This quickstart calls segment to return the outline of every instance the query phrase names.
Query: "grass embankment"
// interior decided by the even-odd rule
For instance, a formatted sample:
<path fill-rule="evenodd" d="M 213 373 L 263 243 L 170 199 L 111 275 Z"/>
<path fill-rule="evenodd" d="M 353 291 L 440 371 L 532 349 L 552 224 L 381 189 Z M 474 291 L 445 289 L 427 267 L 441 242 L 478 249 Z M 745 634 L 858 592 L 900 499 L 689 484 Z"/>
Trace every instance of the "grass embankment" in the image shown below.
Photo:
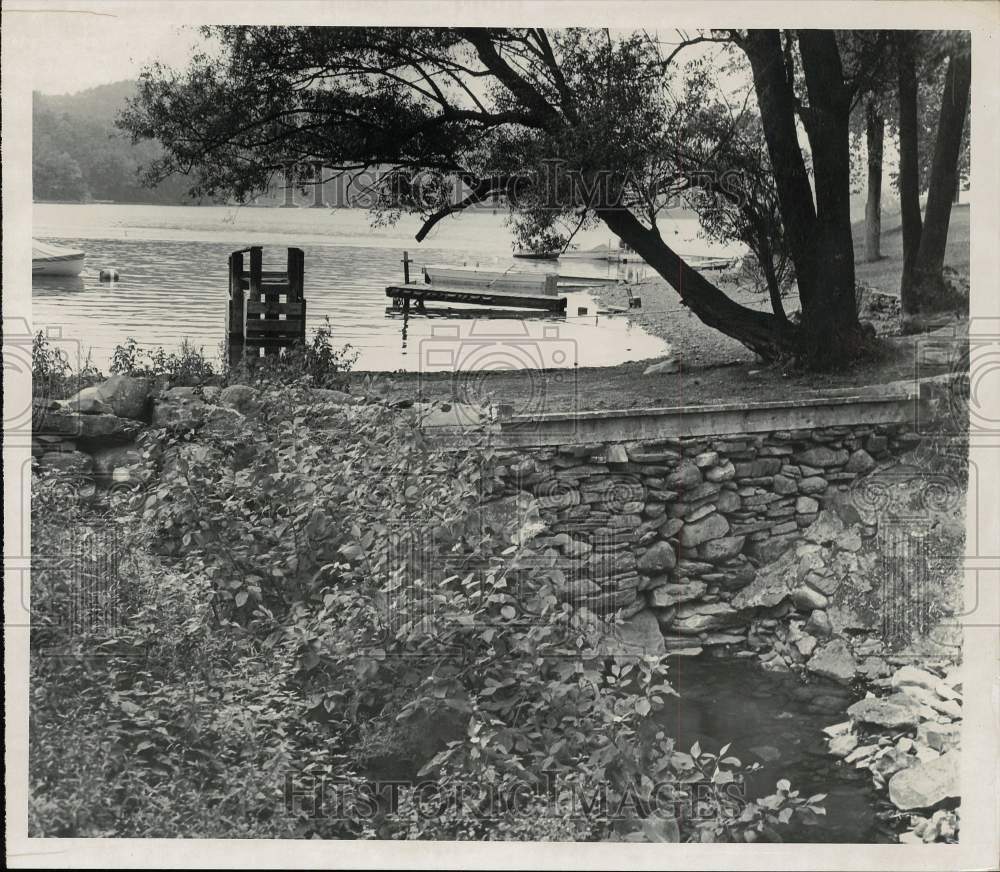
<path fill-rule="evenodd" d="M 783 372 L 781 368 L 763 367 L 743 345 L 700 322 L 681 302 L 676 292 L 660 278 L 632 287 L 633 293 L 642 298 L 642 309 L 629 312 L 632 322 L 669 342 L 680 363 L 679 373 L 642 377 L 649 361 L 630 362 L 611 367 L 578 368 L 572 371 L 501 371 L 475 374 L 467 379 L 416 373 L 382 373 L 379 380 L 392 398 L 411 398 L 418 393 L 429 399 L 464 401 L 476 398 L 466 394 L 466 386 L 474 384 L 497 402 L 509 403 L 519 412 L 554 412 L 588 409 L 620 409 L 765 400 L 793 400 L 835 392 L 858 393 L 869 387 L 914 378 L 918 344 L 927 340 L 919 336 L 895 336 L 887 343 L 882 360 L 855 365 L 837 373 Z M 898 297 L 902 266 L 902 242 L 898 216 L 885 217 L 881 246 L 883 258 L 875 263 L 863 263 L 864 223 L 854 224 L 858 282 L 880 292 Z M 953 206 L 945 265 L 967 275 L 969 267 L 969 206 Z M 870 292 L 862 318 L 873 321 L 880 334 L 899 333 L 895 301 L 887 301 L 879 294 Z M 755 308 L 768 308 L 767 296 L 728 281 L 721 286 L 737 301 Z M 594 293 L 603 304 L 627 307 L 627 292 L 623 286 L 609 286 Z M 920 367 L 920 376 L 946 373 L 948 366 Z M 793 312 L 797 307 L 797 301 L 790 297 L 786 305 Z"/>

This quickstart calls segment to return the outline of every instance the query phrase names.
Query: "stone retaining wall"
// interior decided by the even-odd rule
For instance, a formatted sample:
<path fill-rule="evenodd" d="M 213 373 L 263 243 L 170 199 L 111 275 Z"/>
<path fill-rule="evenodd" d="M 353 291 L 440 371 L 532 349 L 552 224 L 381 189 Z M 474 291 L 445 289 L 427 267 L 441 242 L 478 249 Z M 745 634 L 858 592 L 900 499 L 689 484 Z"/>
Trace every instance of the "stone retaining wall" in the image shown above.
<path fill-rule="evenodd" d="M 859 478 L 917 445 L 922 438 L 902 424 L 869 424 L 762 432 L 744 435 L 512 448 L 502 455 L 501 474 L 510 492 L 530 492 L 548 529 L 531 544 L 544 554 L 557 555 L 566 580 L 565 597 L 605 615 L 621 608 L 623 640 L 649 650 L 666 650 L 694 654 L 708 647 L 759 653 L 775 669 L 808 663 L 812 671 L 846 681 L 860 668 L 861 653 L 842 641 L 846 631 L 872 629 L 870 617 L 860 628 L 855 608 L 835 600 L 841 580 L 871 566 L 873 555 L 860 553 L 876 534 L 876 525 L 859 511 L 856 498 Z"/>

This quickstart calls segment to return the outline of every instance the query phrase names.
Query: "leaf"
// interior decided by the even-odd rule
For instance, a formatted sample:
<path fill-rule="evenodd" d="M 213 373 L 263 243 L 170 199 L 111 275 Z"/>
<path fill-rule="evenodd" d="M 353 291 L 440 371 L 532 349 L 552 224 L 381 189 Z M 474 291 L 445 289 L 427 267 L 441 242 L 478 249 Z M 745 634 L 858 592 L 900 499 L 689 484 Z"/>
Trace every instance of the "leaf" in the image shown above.
<path fill-rule="evenodd" d="M 812 804 L 816 803 L 821 802 L 826 798 L 828 794 L 820 793 L 809 797 L 806 803 Z"/>
<path fill-rule="evenodd" d="M 639 699 L 635 706 L 635 710 L 640 716 L 644 716 L 648 715 L 651 709 L 651 705 L 649 701 L 645 699 Z"/>
<path fill-rule="evenodd" d="M 237 607 L 241 607 L 245 605 L 249 598 L 249 593 L 244 590 L 237 593 L 235 597 L 235 603 Z"/>
<path fill-rule="evenodd" d="M 643 819 L 641 826 L 644 835 L 649 842 L 668 843 L 680 843 L 679 827 L 675 818 L 662 818 L 654 816 Z"/>
<path fill-rule="evenodd" d="M 501 614 L 505 619 L 510 620 L 514 619 L 516 616 L 516 609 L 512 606 L 506 605 L 501 608 Z"/>
<path fill-rule="evenodd" d="M 779 791 L 788 792 L 791 787 L 790 782 L 786 779 L 782 779 L 777 782 L 776 786 Z"/>
<path fill-rule="evenodd" d="M 787 824 L 791 818 L 793 813 L 793 809 L 789 808 L 784 808 L 779 812 L 778 817 L 779 821 L 784 824 Z"/>
<path fill-rule="evenodd" d="M 690 752 L 691 756 L 696 760 L 700 757 L 702 752 L 701 750 L 700 743 L 696 741 L 691 747 Z"/>

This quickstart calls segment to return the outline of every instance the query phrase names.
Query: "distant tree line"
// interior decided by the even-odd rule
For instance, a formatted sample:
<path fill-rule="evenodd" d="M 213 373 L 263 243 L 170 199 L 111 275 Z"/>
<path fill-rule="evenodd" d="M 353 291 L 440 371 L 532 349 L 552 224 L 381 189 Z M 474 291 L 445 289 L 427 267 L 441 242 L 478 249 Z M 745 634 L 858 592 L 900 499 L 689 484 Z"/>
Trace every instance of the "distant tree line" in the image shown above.
<path fill-rule="evenodd" d="M 133 145 L 114 125 L 114 119 L 126 100 L 135 93 L 135 82 L 127 81 L 99 87 L 75 95 L 51 96 L 35 92 L 33 96 L 33 149 L 32 174 L 34 199 L 38 201 L 82 202 L 104 200 L 125 203 L 177 204 L 194 202 L 187 192 L 188 184 L 178 175 L 169 178 L 155 188 L 143 184 L 139 177 L 139 168 L 160 156 L 162 150 L 158 143 L 144 142 Z"/>

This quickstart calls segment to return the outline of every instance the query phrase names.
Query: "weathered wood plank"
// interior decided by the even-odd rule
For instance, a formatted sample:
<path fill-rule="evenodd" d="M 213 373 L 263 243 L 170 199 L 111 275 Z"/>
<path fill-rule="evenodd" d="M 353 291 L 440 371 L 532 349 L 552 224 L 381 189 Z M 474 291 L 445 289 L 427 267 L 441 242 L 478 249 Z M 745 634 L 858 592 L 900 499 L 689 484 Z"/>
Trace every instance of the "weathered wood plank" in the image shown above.
<path fill-rule="evenodd" d="M 419 303 L 425 301 L 479 304 L 485 305 L 518 308 L 541 309 L 552 311 L 565 311 L 567 301 L 565 297 L 554 297 L 541 294 L 516 293 L 480 290 L 463 290 L 456 288 L 440 288 L 433 285 L 419 284 L 390 286 L 386 288 L 386 297 L 402 300 L 404 304 L 411 300 Z"/>
<path fill-rule="evenodd" d="M 248 301 L 246 311 L 248 315 L 252 314 L 256 315 L 277 313 L 295 317 L 301 319 L 304 309 L 302 302 L 273 303 L 263 302 Z"/>

